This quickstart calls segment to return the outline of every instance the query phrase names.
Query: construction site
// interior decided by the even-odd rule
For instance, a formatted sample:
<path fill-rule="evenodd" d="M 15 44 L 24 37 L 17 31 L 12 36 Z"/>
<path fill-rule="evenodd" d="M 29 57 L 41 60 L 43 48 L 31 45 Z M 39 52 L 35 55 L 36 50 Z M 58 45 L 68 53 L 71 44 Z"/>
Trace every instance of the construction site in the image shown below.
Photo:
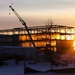
<path fill-rule="evenodd" d="M 52 51 L 60 53 L 64 53 L 67 52 L 65 53 L 72 51 L 70 50 L 74 50 L 74 41 L 75 33 L 74 35 L 75 30 L 74 27 L 65 26 L 57 25 L 52 25 L 48 26 L 42 26 L 28 27 L 28 30 L 36 47 L 37 47 L 37 49 L 42 51 L 48 49 L 48 50 L 52 50 Z M 26 29 L 24 27 L 22 28 L 17 28 L 4 30 L 0 30 L 0 45 L 3 46 L 15 46 L 30 47 L 34 47 L 32 42 L 28 34 Z"/>
<path fill-rule="evenodd" d="M 61 67 L 59 66 L 65 67 L 63 66 L 68 67 L 70 65 L 74 64 L 75 66 L 75 27 L 62 25 L 54 25 L 52 19 L 49 20 L 46 25 L 36 26 L 34 26 L 28 27 L 26 23 L 19 15 L 11 5 L 9 7 L 14 13 L 23 26 L 24 27 L 14 28 L 12 29 L 8 29 L 0 30 L 0 60 L 1 58 L 0 62 L 0 66 L 4 65 L 8 65 L 9 62 L 8 61 L 14 60 L 14 62 L 17 66 L 20 62 L 24 62 L 22 64 L 24 68 L 24 75 L 25 75 L 25 72 L 31 73 L 29 72 L 34 71 L 32 72 L 36 71 L 45 72 L 53 69 L 54 67 L 54 66 L 58 68 L 58 66 Z M 43 70 L 42 71 L 43 68 L 41 67 L 37 64 L 41 63 L 42 62 L 41 66 L 42 65 L 45 66 L 44 69 L 45 69 L 47 70 Z M 49 63 L 49 67 L 47 63 L 46 66 L 47 64 L 47 69 L 46 68 L 45 64 L 43 64 L 44 63 L 46 62 Z M 75 69 L 75 68 L 73 65 L 74 69 Z M 68 72 L 70 71 L 68 70 L 67 70 Z M 32 64 L 32 68 L 31 66 Z M 34 65 L 34 69 L 33 67 Z M 38 66 L 39 68 L 37 68 Z M 41 68 L 42 68 L 41 70 L 40 68 Z M 59 70 L 61 70 L 60 68 Z M 64 69 L 65 71 L 65 68 Z"/>
<path fill-rule="evenodd" d="M 35 26 L 27 27 L 26 23 L 18 14 L 11 5 L 9 6 L 14 13 L 17 17 L 24 27 L 10 29 L 0 30 L 0 46 L 2 51 L 4 47 L 4 46 L 8 46 L 4 48 L 6 49 L 7 47 L 7 49 L 11 47 L 11 46 L 13 47 L 17 46 L 17 47 L 21 46 L 19 47 L 32 48 L 36 48 L 36 51 L 40 53 L 41 52 L 45 52 L 46 55 L 46 52 L 45 51 L 49 52 L 50 51 L 51 51 L 58 54 L 70 54 L 70 57 L 73 53 L 74 55 L 75 45 L 75 28 L 73 27 L 61 25 L 53 25 L 51 20 L 50 23 L 50 24 L 44 26 L 40 25 L 42 26 Z M 49 55 L 51 55 L 47 53 L 47 57 Z"/>
<path fill-rule="evenodd" d="M 5 75 L 6 74 L 22 74 L 26 75 L 31 74 L 35 75 L 35 74 L 39 75 L 52 74 L 62 74 L 60 73 L 66 74 L 70 73 L 75 73 L 75 27 L 70 25 L 67 25 L 65 22 L 67 22 L 67 20 L 66 20 L 69 16 L 68 17 L 64 17 L 65 15 L 64 13 L 61 17 L 57 18 L 59 11 L 55 12 L 54 7 L 53 8 L 52 12 L 49 13 L 52 13 L 52 17 L 55 17 L 54 21 L 56 22 L 54 23 L 52 19 L 53 18 L 48 19 L 44 21 L 44 25 L 41 24 L 39 20 L 37 20 L 43 18 L 44 13 L 42 16 L 39 16 L 44 12 L 42 11 L 42 13 L 39 13 L 37 10 L 35 15 L 33 12 L 33 11 L 31 8 L 30 10 L 27 7 L 22 9 L 22 11 L 19 6 L 18 9 L 19 10 L 21 11 L 21 15 L 22 16 L 20 16 L 17 11 L 13 8 L 13 4 L 15 3 L 11 3 L 9 6 L 10 10 L 14 13 L 14 16 L 12 14 L 12 17 L 10 12 L 7 14 L 11 17 L 6 20 L 7 24 L 7 26 L 9 25 L 13 28 L 5 29 L 0 29 L 0 61 L 1 71 L 0 73 Z M 22 26 L 20 27 L 13 27 L 14 26 L 19 26 L 19 24 L 15 18 L 14 17 L 15 15 L 19 21 L 20 22 Z M 45 13 L 46 13 L 45 17 L 49 15 L 47 11 L 47 10 L 50 11 L 50 7 L 48 10 L 47 8 Z M 25 21 L 23 20 L 22 15 L 23 17 L 25 13 L 26 17 L 24 18 L 26 19 Z M 35 16 L 38 12 L 38 17 L 35 17 Z M 60 23 L 58 24 L 56 24 L 56 23 L 60 21 Z M 40 25 L 39 26 L 37 22 L 39 22 Z M 65 21 L 62 23 L 61 20 Z M 27 12 L 26 13 L 22 12 L 23 11 Z M 29 13 L 31 12 L 28 11 L 32 11 L 31 14 Z M 5 26 L 5 22 L 1 24 L 4 24 Z M 35 6 L 35 2 L 34 0 L 34 4 Z M 35 23 L 38 25 L 34 25 Z M 62 13 L 61 11 L 60 16 Z M 33 18 L 33 13 L 34 15 L 34 17 Z M 26 3 L 27 5 L 29 4 L 27 3 Z M 35 11 L 37 9 L 36 7 Z M 31 20 L 27 21 L 29 19 Z M 51 4 L 53 5 L 52 2 Z M 27 18 L 30 17 L 32 18 Z M 74 21 L 73 17 L 72 18 Z M 69 22 L 67 23 L 70 24 Z M 42 10 L 44 9 L 40 9 Z M 29 14 L 31 15 L 27 15 Z M 27 24 L 28 21 L 28 25 Z M 65 23 L 66 25 L 64 25 Z M 10 25 L 14 25 L 12 26 Z M 11 22 L 8 22 L 9 21 Z M 33 23 L 34 21 L 34 24 Z"/>

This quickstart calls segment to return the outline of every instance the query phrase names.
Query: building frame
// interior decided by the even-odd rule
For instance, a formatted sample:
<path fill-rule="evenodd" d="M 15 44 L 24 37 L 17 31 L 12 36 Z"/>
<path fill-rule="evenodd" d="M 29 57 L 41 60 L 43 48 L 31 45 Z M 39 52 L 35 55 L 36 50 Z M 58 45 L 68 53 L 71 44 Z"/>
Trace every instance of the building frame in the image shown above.
<path fill-rule="evenodd" d="M 49 25 L 45 26 L 36 26 L 28 27 L 29 33 L 30 33 L 33 40 L 35 44 L 39 51 L 40 49 L 42 51 L 48 49 L 49 50 L 53 50 L 55 52 L 61 52 L 58 50 L 62 49 L 58 47 L 60 46 L 59 43 L 59 42 L 63 41 L 64 44 L 68 42 L 72 42 L 68 45 L 73 45 L 74 39 L 75 41 L 75 28 L 73 27 L 68 26 L 56 25 Z M 2 37 L 6 38 L 6 43 L 9 42 L 13 43 L 11 45 L 16 46 L 30 47 L 34 47 L 33 46 L 26 30 L 24 27 L 19 27 L 21 28 L 8 29 L 4 30 L 0 30 L 0 36 L 3 36 L 0 38 L 0 42 L 5 43 L 5 40 L 2 40 Z M 11 44 L 3 44 L 5 45 L 9 45 Z M 11 40 L 10 38 L 11 36 Z M 73 49 L 72 47 L 71 49 Z"/>

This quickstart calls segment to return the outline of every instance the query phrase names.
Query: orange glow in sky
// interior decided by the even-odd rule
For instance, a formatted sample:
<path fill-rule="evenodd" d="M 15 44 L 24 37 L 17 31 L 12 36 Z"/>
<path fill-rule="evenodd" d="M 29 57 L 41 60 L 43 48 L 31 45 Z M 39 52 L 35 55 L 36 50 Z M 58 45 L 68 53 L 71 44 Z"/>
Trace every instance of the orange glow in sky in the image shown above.
<path fill-rule="evenodd" d="M 75 49 L 75 42 L 74 40 L 73 45 L 74 51 Z"/>
<path fill-rule="evenodd" d="M 18 13 L 25 21 L 27 24 L 27 26 L 34 26 L 41 25 L 45 25 L 43 21 L 47 21 L 48 18 L 49 20 L 50 16 L 53 20 L 53 23 L 59 25 L 75 26 L 75 0 L 17 0 L 19 1 L 15 0 L 1 0 L 0 3 L 0 18 L 1 16 L 0 23 L 0 29 L 9 29 L 7 28 L 11 29 L 9 28 L 23 27 L 9 7 L 10 4 L 13 3 L 15 4 L 12 5 L 13 7 Z M 10 16 L 9 14 L 10 12 Z"/>

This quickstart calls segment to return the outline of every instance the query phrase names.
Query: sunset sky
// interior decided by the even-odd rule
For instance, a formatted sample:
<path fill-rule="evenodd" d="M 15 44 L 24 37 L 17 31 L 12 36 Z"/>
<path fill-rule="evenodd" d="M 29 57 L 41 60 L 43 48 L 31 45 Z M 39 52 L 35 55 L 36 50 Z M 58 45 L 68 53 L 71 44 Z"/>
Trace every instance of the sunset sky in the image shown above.
<path fill-rule="evenodd" d="M 15 4 L 12 5 L 13 7 L 17 12 L 24 20 L 29 28 L 29 26 L 34 26 L 45 25 L 44 21 L 45 22 L 48 22 L 46 21 L 50 18 L 52 18 L 53 22 L 53 24 L 61 25 L 74 26 L 75 26 L 75 0 L 0 0 L 0 29 L 9 29 L 19 27 L 23 27 L 23 26 L 19 21 L 15 15 L 11 10 L 9 7 L 10 4 L 13 3 Z M 10 12 L 10 16 L 9 14 Z"/>

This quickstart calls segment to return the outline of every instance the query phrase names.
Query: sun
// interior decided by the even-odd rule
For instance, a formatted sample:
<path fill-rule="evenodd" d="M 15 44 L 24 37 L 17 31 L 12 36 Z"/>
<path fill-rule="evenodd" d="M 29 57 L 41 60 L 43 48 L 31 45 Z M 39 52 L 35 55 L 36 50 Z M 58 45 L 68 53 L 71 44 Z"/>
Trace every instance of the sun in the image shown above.
<path fill-rule="evenodd" d="M 73 48 L 75 51 L 75 40 L 73 43 Z"/>

